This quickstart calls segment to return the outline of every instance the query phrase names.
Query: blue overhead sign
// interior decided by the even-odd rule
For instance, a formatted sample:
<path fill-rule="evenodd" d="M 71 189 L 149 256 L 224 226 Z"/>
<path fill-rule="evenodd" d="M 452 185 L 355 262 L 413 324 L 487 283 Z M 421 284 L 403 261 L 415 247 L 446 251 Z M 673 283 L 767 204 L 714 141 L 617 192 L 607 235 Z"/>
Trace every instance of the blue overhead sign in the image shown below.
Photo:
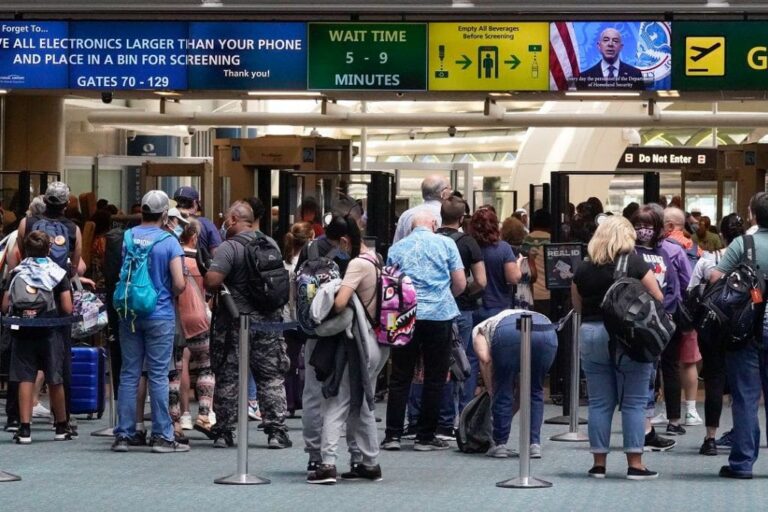
<path fill-rule="evenodd" d="M 188 55 L 189 88 L 197 90 L 223 89 L 240 90 L 305 90 L 307 85 L 307 41 L 306 23 L 238 22 L 190 22 Z"/>
<path fill-rule="evenodd" d="M 68 48 L 61 43 L 68 38 L 68 22 L 36 22 L 2 21 L 0 25 L 0 87 L 18 89 L 56 89 L 68 87 Z"/>
<path fill-rule="evenodd" d="M 88 89 L 105 91 L 120 90 L 256 90 L 261 89 L 306 90 L 306 23 L 241 22 L 133 22 L 109 21 L 25 22 L 0 22 L 0 87 L 19 89 Z"/>

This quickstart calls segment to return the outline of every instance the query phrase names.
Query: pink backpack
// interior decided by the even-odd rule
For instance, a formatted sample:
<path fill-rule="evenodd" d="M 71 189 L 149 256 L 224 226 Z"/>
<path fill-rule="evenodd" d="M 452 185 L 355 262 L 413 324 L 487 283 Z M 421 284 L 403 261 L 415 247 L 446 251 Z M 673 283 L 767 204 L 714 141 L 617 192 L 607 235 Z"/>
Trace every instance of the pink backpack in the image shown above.
<path fill-rule="evenodd" d="M 380 344 L 388 346 L 403 346 L 408 344 L 412 339 L 415 327 L 417 302 L 416 297 L 416 291 L 411 279 L 394 266 L 381 265 L 379 260 L 364 253 L 361 258 L 375 266 L 377 270 L 377 313 L 374 319 L 369 318 L 376 334 L 377 340 Z"/>

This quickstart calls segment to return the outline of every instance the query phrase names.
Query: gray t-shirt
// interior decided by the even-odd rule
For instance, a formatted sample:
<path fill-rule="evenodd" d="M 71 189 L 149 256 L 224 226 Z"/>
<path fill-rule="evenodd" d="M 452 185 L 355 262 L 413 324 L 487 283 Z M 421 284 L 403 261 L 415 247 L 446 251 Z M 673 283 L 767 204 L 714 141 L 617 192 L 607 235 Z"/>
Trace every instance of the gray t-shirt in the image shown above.
<path fill-rule="evenodd" d="M 715 268 L 723 273 L 727 273 L 734 269 L 740 261 L 744 252 L 743 237 L 735 238 L 727 248 L 722 258 Z M 759 228 L 753 235 L 756 261 L 758 270 L 764 273 L 768 273 L 768 228 Z"/>
<path fill-rule="evenodd" d="M 224 283 L 229 290 L 239 311 L 243 313 L 251 313 L 255 311 L 255 307 L 249 302 L 247 289 L 249 285 L 249 278 L 245 261 L 245 246 L 241 243 L 229 238 L 217 248 L 209 270 L 225 275 Z M 250 240 L 256 237 L 256 233 L 251 231 L 240 233 Z M 275 248 L 280 248 L 273 239 L 262 234 Z"/>

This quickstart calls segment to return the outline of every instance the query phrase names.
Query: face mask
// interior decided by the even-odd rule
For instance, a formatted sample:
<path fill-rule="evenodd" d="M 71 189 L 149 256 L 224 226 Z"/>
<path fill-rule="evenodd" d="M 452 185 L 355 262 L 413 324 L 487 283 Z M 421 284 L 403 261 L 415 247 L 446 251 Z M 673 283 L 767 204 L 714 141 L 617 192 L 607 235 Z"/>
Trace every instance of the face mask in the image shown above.
<path fill-rule="evenodd" d="M 653 238 L 654 234 L 653 228 L 641 227 L 639 228 L 635 228 L 637 240 L 638 243 L 645 244 L 649 244 Z"/>
<path fill-rule="evenodd" d="M 698 223 L 691 223 L 690 225 L 691 229 L 693 232 L 697 232 L 698 230 Z"/>
<path fill-rule="evenodd" d="M 224 239 L 228 238 L 227 237 L 227 232 L 229 227 L 227 223 L 225 222 L 224 222 L 219 230 L 221 238 Z"/>
<path fill-rule="evenodd" d="M 184 229 L 181 225 L 177 225 L 174 229 L 173 231 L 174 235 L 178 238 L 180 238 L 184 230 Z"/>

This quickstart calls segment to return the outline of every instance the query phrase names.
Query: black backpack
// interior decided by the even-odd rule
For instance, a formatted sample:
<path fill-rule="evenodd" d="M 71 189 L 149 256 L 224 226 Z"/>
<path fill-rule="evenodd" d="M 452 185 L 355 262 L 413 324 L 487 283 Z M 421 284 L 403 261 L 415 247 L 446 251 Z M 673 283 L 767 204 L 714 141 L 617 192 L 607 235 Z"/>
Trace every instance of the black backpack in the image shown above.
<path fill-rule="evenodd" d="M 737 266 L 714 283 L 707 285 L 701 296 L 701 312 L 697 324 L 698 330 L 710 330 L 718 332 L 726 347 L 732 349 L 740 348 L 754 338 L 758 320 L 762 319 L 758 305 L 762 303 L 766 287 L 764 274 L 756 266 L 754 238 L 750 235 L 744 235 L 743 240 L 744 253 L 741 260 Z"/>
<path fill-rule="evenodd" d="M 619 257 L 614 275 L 615 282 L 610 286 L 601 304 L 606 329 L 609 333 L 614 352 L 616 346 L 620 346 L 631 359 L 638 362 L 655 362 L 672 337 L 676 327 L 670 316 L 664 311 L 663 304 L 653 297 L 639 279 L 627 277 L 628 256 L 624 254 Z"/>
<path fill-rule="evenodd" d="M 288 271 L 284 268 L 282 255 L 279 249 L 272 244 L 263 234 L 256 232 L 254 238 L 241 233 L 232 239 L 244 246 L 245 252 L 245 263 L 248 275 L 247 297 L 252 305 L 259 311 L 266 312 L 272 312 L 287 304 L 289 297 L 290 280 Z"/>
<path fill-rule="evenodd" d="M 106 233 L 105 254 L 102 270 L 104 277 L 106 286 L 108 290 L 114 290 L 120 279 L 120 275 L 122 263 L 122 257 L 123 241 L 125 229 L 121 227 L 116 227 L 111 229 Z M 111 302 L 111 293 L 107 293 L 107 297 Z"/>
<path fill-rule="evenodd" d="M 472 399 L 464 408 L 460 413 L 459 422 L 456 439 L 459 450 L 464 453 L 486 453 L 492 444 L 491 398 L 489 392 L 485 391 Z"/>

